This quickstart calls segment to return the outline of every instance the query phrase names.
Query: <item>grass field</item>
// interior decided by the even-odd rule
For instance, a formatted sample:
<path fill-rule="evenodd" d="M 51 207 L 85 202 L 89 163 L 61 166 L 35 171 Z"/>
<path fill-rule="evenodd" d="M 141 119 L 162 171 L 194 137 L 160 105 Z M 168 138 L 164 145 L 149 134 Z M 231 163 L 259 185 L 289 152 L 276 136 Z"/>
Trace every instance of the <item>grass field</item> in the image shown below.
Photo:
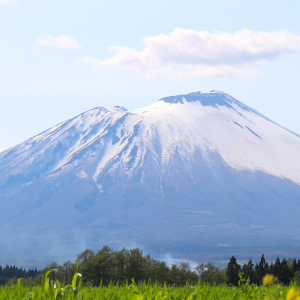
<path fill-rule="evenodd" d="M 274 285 L 271 284 L 266 286 L 244 285 L 237 287 L 229 287 L 226 285 L 210 285 L 198 283 L 195 287 L 188 284 L 182 287 L 171 286 L 145 283 L 137 285 L 133 283 L 130 285 L 110 285 L 106 287 L 102 286 L 96 287 L 82 287 L 82 281 L 79 273 L 75 274 L 71 285 L 61 286 L 59 282 L 49 281 L 48 278 L 50 271 L 45 275 L 42 285 L 36 287 L 24 286 L 21 285 L 21 280 L 19 280 L 17 285 L 3 286 L 0 289 L 0 300 L 39 299 L 47 300 L 66 299 L 98 299 L 104 300 L 108 299 L 123 300 L 129 299 L 140 300 L 184 299 L 188 300 L 203 299 L 220 299 L 224 300 L 239 299 L 263 299 L 268 300 L 277 299 L 300 300 L 300 289 L 294 283 L 290 286 Z"/>

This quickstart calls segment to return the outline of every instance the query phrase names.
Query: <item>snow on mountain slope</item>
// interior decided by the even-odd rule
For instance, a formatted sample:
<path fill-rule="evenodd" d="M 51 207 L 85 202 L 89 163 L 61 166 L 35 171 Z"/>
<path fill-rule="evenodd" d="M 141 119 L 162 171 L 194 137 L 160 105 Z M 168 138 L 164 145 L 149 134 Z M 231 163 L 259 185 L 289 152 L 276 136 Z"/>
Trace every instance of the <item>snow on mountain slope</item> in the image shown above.
<path fill-rule="evenodd" d="M 126 245 L 131 241 L 154 247 L 157 243 L 169 249 L 182 243 L 197 243 L 199 236 L 212 245 L 242 243 L 242 236 L 247 236 L 247 242 L 269 241 L 270 245 L 286 236 L 285 226 L 295 228 L 287 232 L 294 243 L 300 243 L 296 233 L 300 226 L 297 220 L 300 210 L 300 137 L 283 128 L 251 108 L 222 92 L 212 91 L 208 93 L 199 92 L 163 98 L 144 108 L 128 111 L 122 107 L 96 108 L 64 122 L 12 148 L 0 153 L 0 226 L 6 251 L 12 245 L 9 237 L 13 234 L 25 243 L 38 244 L 44 250 L 47 244 L 63 240 L 73 243 L 76 250 L 83 244 L 90 248 L 100 236 L 103 243 L 115 242 L 119 245 Z"/>
<path fill-rule="evenodd" d="M 162 147 L 162 157 L 166 158 L 172 153 L 172 149 L 179 147 L 182 154 L 187 155 L 192 154 L 195 148 L 200 148 L 203 152 L 212 151 L 219 153 L 226 162 L 233 168 L 263 171 L 276 176 L 289 178 L 300 185 L 300 160 L 296 161 L 294 159 L 299 154 L 300 140 L 298 136 L 291 134 L 281 127 L 274 124 L 253 110 L 227 95 L 219 92 L 211 92 L 207 94 L 195 93 L 190 96 L 190 102 L 183 96 L 176 97 L 172 102 L 165 98 L 143 109 L 132 111 L 136 114 L 139 114 L 148 127 L 152 125 L 156 127 L 164 141 Z M 225 103 L 218 103 L 214 98 L 217 94 Z M 201 99 L 208 102 L 201 104 Z"/>
<path fill-rule="evenodd" d="M 295 160 L 299 153 L 300 138 L 296 135 L 273 123 L 253 110 L 224 93 L 213 91 L 207 94 L 199 92 L 181 96 L 164 98 L 145 108 L 129 111 L 116 107 L 106 108 L 96 108 L 58 125 L 1 154 L 2 161 L 0 170 L 5 170 L 4 176 L 16 174 L 44 174 L 48 172 L 70 167 L 78 162 L 79 158 L 84 154 L 85 164 L 98 164 L 92 177 L 96 178 L 107 163 L 115 157 L 119 157 L 122 165 L 126 165 L 130 160 L 132 169 L 143 164 L 143 160 L 148 150 L 158 154 L 162 170 L 167 166 L 170 158 L 177 148 L 182 155 L 189 157 L 196 149 L 200 149 L 204 154 L 208 152 L 217 152 L 229 166 L 238 169 L 245 169 L 253 171 L 262 171 L 283 178 L 287 178 L 300 184 L 300 160 Z M 100 151 L 101 155 L 95 162 L 93 156 Z M 158 149 L 155 145 L 154 140 L 158 141 Z"/>

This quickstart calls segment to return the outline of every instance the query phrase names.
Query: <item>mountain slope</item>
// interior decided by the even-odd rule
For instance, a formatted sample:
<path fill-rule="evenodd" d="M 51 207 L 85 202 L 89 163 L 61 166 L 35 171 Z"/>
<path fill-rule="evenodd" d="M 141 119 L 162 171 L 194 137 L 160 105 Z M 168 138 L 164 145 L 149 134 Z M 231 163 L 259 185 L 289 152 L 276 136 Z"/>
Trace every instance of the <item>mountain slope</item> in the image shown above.
<path fill-rule="evenodd" d="M 145 108 L 129 111 L 121 107 L 96 108 L 64 122 L 0 154 L 0 226 L 3 241 L 2 252 L 29 253 L 33 248 L 42 253 L 48 248 L 53 254 L 72 245 L 75 254 L 87 247 L 109 244 L 113 246 L 136 245 L 167 252 L 178 251 L 184 254 L 188 251 L 183 245 L 197 250 L 204 239 L 211 248 L 226 245 L 259 245 L 263 242 L 266 246 L 281 245 L 288 239 L 292 245 L 299 245 L 298 231 L 300 226 L 298 219 L 300 208 L 300 138 L 232 97 L 222 92 L 213 91 L 209 93 L 200 92 L 164 98 Z M 11 236 L 17 238 L 13 242 Z"/>

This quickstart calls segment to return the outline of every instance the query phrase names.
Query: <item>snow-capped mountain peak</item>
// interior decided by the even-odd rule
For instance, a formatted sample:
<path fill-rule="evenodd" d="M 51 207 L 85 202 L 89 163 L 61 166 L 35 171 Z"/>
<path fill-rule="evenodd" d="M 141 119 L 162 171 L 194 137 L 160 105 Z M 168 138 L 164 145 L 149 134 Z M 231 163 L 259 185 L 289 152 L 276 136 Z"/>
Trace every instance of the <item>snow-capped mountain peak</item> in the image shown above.
<path fill-rule="evenodd" d="M 300 197 L 300 138 L 229 95 L 218 90 L 207 93 L 199 92 L 162 98 L 147 107 L 128 111 L 119 105 L 106 108 L 98 107 L 63 122 L 12 148 L 0 153 L 0 211 L 5 212 L 0 219 L 0 232 L 8 232 L 14 228 L 24 227 L 25 233 L 20 229 L 20 238 L 41 237 L 43 233 L 53 229 L 56 235 L 65 236 L 72 227 L 88 241 L 98 234 L 102 235 L 102 240 L 108 242 L 114 239 L 122 241 L 130 238 L 147 243 L 151 237 L 163 243 L 175 234 L 178 242 L 186 239 L 191 241 L 198 236 L 200 225 L 206 225 L 207 234 L 202 232 L 204 238 L 218 231 L 216 239 L 222 239 L 226 223 L 234 223 L 248 234 L 252 223 L 270 229 L 279 211 L 270 207 L 270 203 L 285 204 L 279 208 L 283 214 L 289 212 Z M 296 216 L 300 210 L 298 206 L 291 213 Z M 231 215 L 233 207 L 238 208 L 238 214 Z M 266 213 L 271 220 L 265 220 Z M 19 224 L 34 224 L 24 226 Z"/>

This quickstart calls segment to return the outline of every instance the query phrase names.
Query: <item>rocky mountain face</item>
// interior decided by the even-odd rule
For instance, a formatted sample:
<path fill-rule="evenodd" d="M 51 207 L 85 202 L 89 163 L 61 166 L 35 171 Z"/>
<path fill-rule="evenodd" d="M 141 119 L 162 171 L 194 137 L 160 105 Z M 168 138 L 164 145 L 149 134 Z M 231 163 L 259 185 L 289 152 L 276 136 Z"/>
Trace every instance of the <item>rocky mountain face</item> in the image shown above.
<path fill-rule="evenodd" d="M 106 108 L 98 107 L 59 124 L 44 132 L 0 154 L 0 227 L 1 237 L 0 254 L 3 259 L 27 260 L 27 265 L 35 265 L 37 257 L 43 262 L 50 261 L 54 258 L 68 259 L 87 248 L 99 248 L 106 244 L 114 248 L 139 246 L 152 253 L 159 255 L 168 253 L 188 258 L 203 250 L 212 252 L 234 247 L 246 248 L 263 246 L 269 249 L 283 246 L 300 247 L 300 137 L 280 126 L 251 108 L 222 92 L 212 91 L 208 93 L 199 92 L 163 98 L 144 108 L 130 111 L 118 106 Z"/>

